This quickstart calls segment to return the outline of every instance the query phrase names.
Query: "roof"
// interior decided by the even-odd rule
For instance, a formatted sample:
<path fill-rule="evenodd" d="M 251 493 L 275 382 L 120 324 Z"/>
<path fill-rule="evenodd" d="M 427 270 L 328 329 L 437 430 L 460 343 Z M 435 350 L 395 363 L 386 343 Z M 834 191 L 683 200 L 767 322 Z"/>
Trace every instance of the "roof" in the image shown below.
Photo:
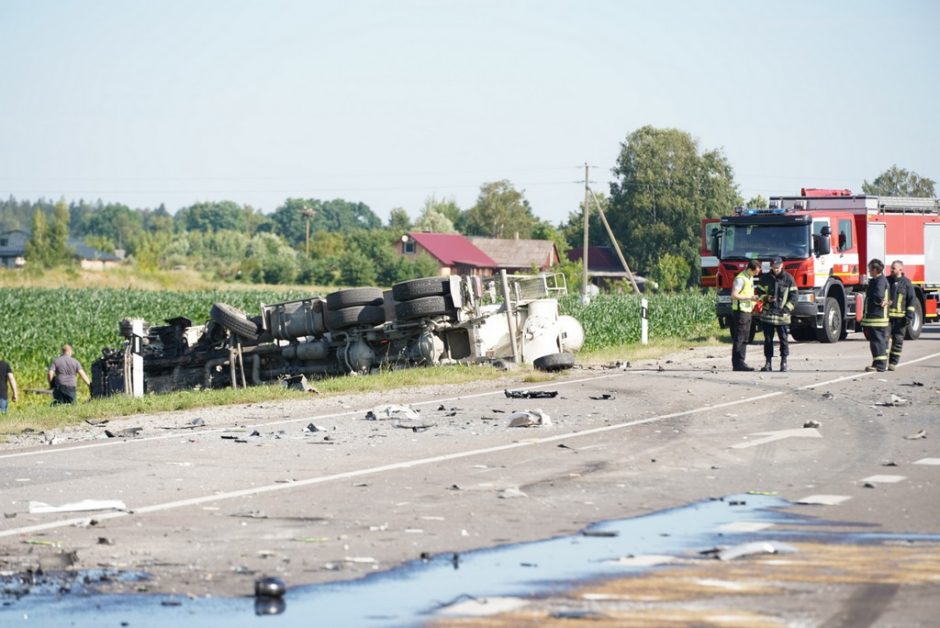
<path fill-rule="evenodd" d="M 588 250 L 588 258 L 589 272 L 622 273 L 626 274 L 626 271 L 612 248 L 607 246 L 590 246 Z M 573 248 L 568 251 L 568 259 L 572 261 L 580 261 L 583 257 L 582 253 L 583 247 Z"/>
<path fill-rule="evenodd" d="M 559 259 L 553 242 L 549 240 L 517 239 L 499 239 L 480 237 L 470 237 L 472 243 L 495 261 L 497 267 L 518 269 L 535 267 L 541 269 L 552 265 Z"/>
<path fill-rule="evenodd" d="M 67 246 L 72 250 L 77 257 L 86 260 L 111 261 L 120 261 L 119 257 L 111 253 L 104 252 L 88 246 L 80 240 L 70 237 L 67 242 Z M 25 244 L 31 235 L 30 231 L 20 229 L 0 233 L 0 237 L 5 236 L 10 236 L 15 234 L 21 236 L 22 245 L 12 245 L 5 247 L 0 247 L 0 256 L 6 257 L 21 256 L 25 255 Z"/>
<path fill-rule="evenodd" d="M 443 264 L 449 266 L 457 264 L 478 267 L 497 268 L 496 262 L 473 244 L 470 240 L 461 234 L 440 233 L 412 232 L 408 235 Z"/>

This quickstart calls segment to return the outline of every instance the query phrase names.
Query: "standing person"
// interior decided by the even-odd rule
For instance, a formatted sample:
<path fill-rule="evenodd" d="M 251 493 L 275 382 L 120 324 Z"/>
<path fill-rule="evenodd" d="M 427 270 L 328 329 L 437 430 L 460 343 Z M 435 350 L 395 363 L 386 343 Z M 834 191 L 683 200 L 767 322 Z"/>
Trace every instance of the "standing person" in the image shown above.
<path fill-rule="evenodd" d="M 760 263 L 756 260 L 750 260 L 746 268 L 735 277 L 731 292 L 732 322 L 732 339 L 733 343 L 732 356 L 732 366 L 734 371 L 751 371 L 755 369 L 746 364 L 746 350 L 752 322 L 753 303 L 759 299 L 755 296 L 754 283 L 754 277 L 760 273 Z"/>
<path fill-rule="evenodd" d="M 6 361 L 0 360 L 0 414 L 6 414 L 8 407 L 9 400 L 8 395 L 8 391 L 12 391 L 12 398 L 13 402 L 18 402 L 18 392 L 17 383 L 11 367 Z"/>
<path fill-rule="evenodd" d="M 889 326 L 888 312 L 889 290 L 888 282 L 883 274 L 884 266 L 882 261 L 876 258 L 870 261 L 868 267 L 870 279 L 867 286 L 862 324 L 870 344 L 870 349 L 872 356 L 872 365 L 865 367 L 866 371 L 885 372 L 888 360 L 887 351 L 887 341 Z"/>
<path fill-rule="evenodd" d="M 776 333 L 779 339 L 781 360 L 780 372 L 788 371 L 788 360 L 789 350 L 788 337 L 791 320 L 791 312 L 795 309 L 797 292 L 795 282 L 792 276 L 783 270 L 783 261 L 781 257 L 774 257 L 770 267 L 771 272 L 761 276 L 758 290 L 762 295 L 763 306 L 761 312 L 761 322 L 764 339 L 764 350 L 765 364 L 761 369 L 762 373 L 772 371 L 772 360 L 774 353 L 774 334 Z"/>
<path fill-rule="evenodd" d="M 891 263 L 891 273 L 887 278 L 889 286 L 889 306 L 888 315 L 890 322 L 890 334 L 891 346 L 889 354 L 888 370 L 894 371 L 900 360 L 904 339 L 908 326 L 913 322 L 916 297 L 912 283 L 903 272 L 903 261 L 896 260 Z"/>
<path fill-rule="evenodd" d="M 72 348 L 68 343 L 62 346 L 61 355 L 54 359 L 48 370 L 48 380 L 53 387 L 53 404 L 70 404 L 75 403 L 77 396 L 76 387 L 77 383 L 76 375 L 80 376 L 86 385 L 90 386 L 90 381 L 79 361 L 72 356 Z"/>

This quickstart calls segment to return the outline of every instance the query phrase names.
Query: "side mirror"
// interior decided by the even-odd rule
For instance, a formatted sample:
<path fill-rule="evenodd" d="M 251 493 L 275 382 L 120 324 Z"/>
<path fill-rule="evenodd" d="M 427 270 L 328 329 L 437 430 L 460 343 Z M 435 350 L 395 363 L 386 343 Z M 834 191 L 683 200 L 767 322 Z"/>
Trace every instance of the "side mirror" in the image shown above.
<path fill-rule="evenodd" d="M 824 233 L 829 230 L 824 228 L 823 233 L 813 235 L 813 239 L 814 251 L 817 256 L 831 253 L 831 244 L 828 233 Z"/>

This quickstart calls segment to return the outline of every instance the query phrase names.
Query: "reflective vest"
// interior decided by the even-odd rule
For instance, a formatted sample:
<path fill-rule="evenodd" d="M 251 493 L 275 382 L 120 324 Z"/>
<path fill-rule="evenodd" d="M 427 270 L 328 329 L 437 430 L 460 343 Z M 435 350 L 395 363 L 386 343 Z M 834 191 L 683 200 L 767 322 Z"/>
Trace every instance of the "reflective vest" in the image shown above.
<path fill-rule="evenodd" d="M 911 316 L 915 310 L 914 301 L 915 296 L 912 284 L 908 278 L 902 275 L 899 279 L 889 279 L 891 304 L 888 311 L 889 318 L 905 318 L 910 312 Z"/>
<path fill-rule="evenodd" d="M 889 323 L 887 310 L 888 288 L 888 283 L 885 277 L 881 275 L 877 277 L 870 279 L 866 292 L 864 315 L 861 324 L 867 327 L 887 327 Z"/>
<path fill-rule="evenodd" d="M 754 296 L 754 285 L 753 278 L 746 268 L 736 276 L 736 280 L 739 278 L 743 280 L 743 286 L 738 292 L 738 296 L 744 298 L 750 298 Z M 743 301 L 736 299 L 732 299 L 732 311 L 752 312 L 754 304 L 751 300 Z"/>

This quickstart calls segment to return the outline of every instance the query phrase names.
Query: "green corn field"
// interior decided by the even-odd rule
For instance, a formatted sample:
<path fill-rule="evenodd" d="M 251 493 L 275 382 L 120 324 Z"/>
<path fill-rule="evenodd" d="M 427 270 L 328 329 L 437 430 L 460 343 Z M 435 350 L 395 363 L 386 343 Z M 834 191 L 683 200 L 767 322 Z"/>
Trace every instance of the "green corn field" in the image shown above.
<path fill-rule="evenodd" d="M 160 324 L 167 318 L 183 316 L 198 324 L 207 321 L 210 307 L 214 302 L 224 302 L 244 310 L 250 315 L 258 314 L 260 302 L 269 303 L 310 296 L 306 293 L 251 290 L 228 290 L 188 292 L 81 288 L 1 288 L 0 306 L 5 322 L 0 328 L 0 357 L 11 364 L 21 389 L 46 387 L 45 373 L 51 360 L 59 353 L 62 343 L 72 344 L 77 357 L 90 375 L 91 365 L 104 347 L 120 348 L 123 342 L 118 332 L 118 322 L 125 318 L 142 318 L 153 324 Z M 561 299 L 560 312 L 576 317 L 584 326 L 586 337 L 584 351 L 640 342 L 640 297 L 605 295 L 597 297 L 587 306 L 581 304 L 578 296 L 573 295 Z M 649 297 L 650 338 L 698 338 L 717 333 L 712 295 L 688 293 L 679 295 L 653 295 Z"/>

